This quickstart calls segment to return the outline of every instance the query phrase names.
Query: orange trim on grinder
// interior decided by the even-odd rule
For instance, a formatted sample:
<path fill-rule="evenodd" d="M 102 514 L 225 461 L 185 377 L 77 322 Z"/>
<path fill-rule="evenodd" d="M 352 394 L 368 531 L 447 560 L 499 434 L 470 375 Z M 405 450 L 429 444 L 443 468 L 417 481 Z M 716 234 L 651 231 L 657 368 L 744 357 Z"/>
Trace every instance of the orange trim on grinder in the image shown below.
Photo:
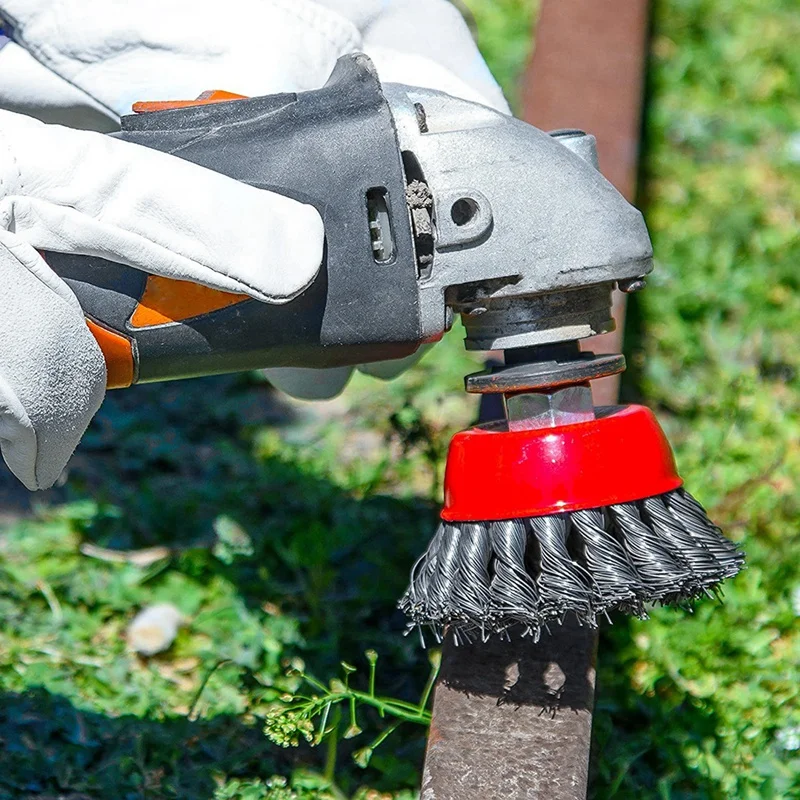
<path fill-rule="evenodd" d="M 206 287 L 196 283 L 150 275 L 147 279 L 143 294 L 129 321 L 131 328 L 143 328 L 181 321 L 227 307 L 249 299 L 247 295 L 224 292 Z"/>
<path fill-rule="evenodd" d="M 168 279 L 158 276 L 148 276 L 144 293 L 129 321 L 132 328 L 145 328 L 184 320 L 230 306 L 248 299 L 246 295 L 223 292 L 190 282 Z M 202 93 L 196 100 L 144 101 L 134 103 L 132 108 L 135 113 L 146 113 L 247 99 L 245 95 L 219 90 L 210 90 Z"/>
<path fill-rule="evenodd" d="M 133 104 L 132 109 L 135 113 L 145 113 L 175 109 L 243 99 L 247 99 L 247 96 L 220 90 L 211 90 L 202 93 L 196 100 L 189 100 L 149 101 L 139 101 Z"/>
<path fill-rule="evenodd" d="M 107 389 L 130 387 L 134 379 L 134 361 L 132 345 L 130 340 L 118 333 L 108 329 L 91 320 L 87 319 L 87 326 L 99 345 L 105 359 L 107 371 Z"/>

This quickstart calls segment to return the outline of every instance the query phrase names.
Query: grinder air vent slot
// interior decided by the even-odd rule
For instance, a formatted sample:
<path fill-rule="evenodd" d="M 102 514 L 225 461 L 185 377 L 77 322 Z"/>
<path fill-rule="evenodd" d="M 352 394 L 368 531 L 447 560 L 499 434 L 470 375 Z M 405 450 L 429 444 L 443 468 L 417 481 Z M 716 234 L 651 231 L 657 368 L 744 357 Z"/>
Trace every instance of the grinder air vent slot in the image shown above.
<path fill-rule="evenodd" d="M 366 194 L 366 204 L 370 238 L 373 257 L 377 264 L 388 264 L 394 260 L 395 249 L 394 236 L 391 223 L 391 217 L 387 190 L 383 187 L 376 187 L 368 190 Z"/>

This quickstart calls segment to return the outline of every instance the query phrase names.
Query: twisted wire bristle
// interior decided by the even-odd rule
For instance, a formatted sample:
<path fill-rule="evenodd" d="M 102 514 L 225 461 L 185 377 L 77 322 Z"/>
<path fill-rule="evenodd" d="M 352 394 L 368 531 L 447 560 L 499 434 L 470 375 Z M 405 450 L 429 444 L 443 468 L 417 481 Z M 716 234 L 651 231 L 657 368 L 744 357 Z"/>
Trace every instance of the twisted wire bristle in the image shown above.
<path fill-rule="evenodd" d="M 462 525 L 458 558 L 458 579 L 454 583 L 451 599 L 452 612 L 456 619 L 461 618 L 469 626 L 473 625 L 480 629 L 490 622 L 490 583 L 489 566 L 493 556 L 486 524 L 473 524 Z"/>
<path fill-rule="evenodd" d="M 539 587 L 542 599 L 542 613 L 545 618 L 561 618 L 569 610 L 575 611 L 580 619 L 588 619 L 593 617 L 591 583 L 591 577 L 586 569 L 573 559 L 567 548 L 567 538 L 569 527 L 568 515 L 553 515 L 530 518 L 527 522 L 540 548 L 540 570 L 537 582 Z"/>
<path fill-rule="evenodd" d="M 725 578 L 736 576 L 742 565 L 742 555 L 738 547 L 723 535 L 719 527 L 710 520 L 701 505 L 687 492 L 681 488 L 665 496 L 666 504 L 673 516 L 681 520 L 689 534 L 714 557 Z"/>
<path fill-rule="evenodd" d="M 650 525 L 683 561 L 692 576 L 687 578 L 684 590 L 689 596 L 707 587 L 709 577 L 714 585 L 719 581 L 719 565 L 713 555 L 704 547 L 698 545 L 684 525 L 679 523 L 667 507 L 663 499 L 659 497 L 644 499 L 642 504 Z"/>
<path fill-rule="evenodd" d="M 542 617 L 542 603 L 539 589 L 526 568 L 526 557 L 529 556 L 528 535 L 524 522 L 520 520 L 492 522 L 489 529 L 494 559 L 494 574 L 490 587 L 490 598 L 493 617 L 507 621 L 509 625 L 520 625 L 524 634 L 538 636 L 539 628 L 538 620 Z"/>
<path fill-rule="evenodd" d="M 634 568 L 621 544 L 609 529 L 604 512 L 598 508 L 573 512 L 571 522 L 583 546 L 583 554 L 595 591 L 595 603 L 598 613 L 607 614 L 608 610 L 616 608 L 639 617 L 645 616 L 643 600 L 646 594 L 645 586 Z"/>
<path fill-rule="evenodd" d="M 684 590 L 691 578 L 691 574 L 682 558 L 648 525 L 642 517 L 639 505 L 635 503 L 621 503 L 610 507 L 609 510 L 614 526 L 632 566 L 640 578 L 645 588 L 646 599 L 655 602 L 665 601 L 677 591 Z"/>
<path fill-rule="evenodd" d="M 457 643 L 496 635 L 509 636 L 512 631 L 538 638 L 542 628 L 571 614 L 581 623 L 595 628 L 598 617 L 615 610 L 645 618 L 647 604 L 684 604 L 701 595 L 716 594 L 720 581 L 734 576 L 743 566 L 744 555 L 708 518 L 701 505 L 682 488 L 663 495 L 639 501 L 562 514 L 489 522 L 441 523 L 425 554 L 413 566 L 409 587 L 398 605 L 410 618 L 410 627 L 430 626 L 439 640 L 445 628 L 452 628 Z"/>

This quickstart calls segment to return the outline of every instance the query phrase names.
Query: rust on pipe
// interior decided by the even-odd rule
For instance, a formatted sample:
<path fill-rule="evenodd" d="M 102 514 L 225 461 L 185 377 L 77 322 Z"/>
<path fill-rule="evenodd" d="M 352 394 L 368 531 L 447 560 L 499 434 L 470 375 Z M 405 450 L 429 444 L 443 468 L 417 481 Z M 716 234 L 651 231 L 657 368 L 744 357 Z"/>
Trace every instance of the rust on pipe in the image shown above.
<path fill-rule="evenodd" d="M 597 136 L 600 170 L 629 201 L 635 199 L 648 26 L 648 0 L 542 0 L 534 53 L 526 73 L 523 95 L 523 115 L 526 120 L 545 130 L 569 127 L 581 128 Z M 615 291 L 614 315 L 617 322 L 617 331 L 586 340 L 586 348 L 599 353 L 621 352 L 625 307 L 625 296 Z M 619 375 L 597 380 L 593 387 L 596 405 L 615 403 L 619 387 Z"/>

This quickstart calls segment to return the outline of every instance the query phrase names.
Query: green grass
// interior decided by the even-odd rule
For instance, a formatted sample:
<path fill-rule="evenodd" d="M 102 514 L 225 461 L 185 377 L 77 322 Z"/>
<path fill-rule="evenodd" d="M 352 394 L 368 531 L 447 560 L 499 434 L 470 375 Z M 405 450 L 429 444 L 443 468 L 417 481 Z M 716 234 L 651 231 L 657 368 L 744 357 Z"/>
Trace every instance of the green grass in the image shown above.
<path fill-rule="evenodd" d="M 364 750 L 393 722 L 370 704 L 356 703 L 357 734 L 351 725 L 348 694 L 335 744 L 303 745 L 304 720 L 272 734 L 301 740 L 300 748 L 279 748 L 261 729 L 284 695 L 310 692 L 298 675 L 303 670 L 341 694 L 342 660 L 356 667 L 349 685 L 369 695 L 369 648 L 379 653 L 375 692 L 411 704 L 418 703 L 431 666 L 394 607 L 409 566 L 433 531 L 446 440 L 474 416 L 474 404 L 461 393 L 460 379 L 472 364 L 455 335 L 427 355 L 419 367 L 391 385 L 360 377 L 339 402 L 290 411 L 253 375 L 141 388 L 111 395 L 78 454 L 61 497 L 28 521 L 8 525 L 0 540 L 0 798 L 216 798 L 220 800 L 411 799 L 418 781 L 425 731 L 413 722 L 404 723 L 365 763 Z M 601 637 L 593 774 L 594 798 L 800 798 L 800 634 L 799 438 L 800 200 L 800 19 L 795 0 L 659 0 L 655 5 L 642 200 L 657 253 L 656 273 L 630 310 L 625 395 L 653 406 L 673 441 L 686 483 L 748 552 L 749 569 L 727 588 L 725 604 L 700 603 L 694 613 L 660 609 L 645 623 L 617 620 Z M 496 73 L 511 90 L 524 58 L 534 5 L 528 0 L 468 0 L 482 47 Z M 127 650 L 124 628 L 141 605 L 174 602 L 189 619 L 172 650 L 146 661 Z M 88 557 L 87 544 L 127 551 L 167 544 L 170 551 L 146 567 Z"/>
<path fill-rule="evenodd" d="M 800 173 L 796 136 L 800 125 L 800 53 L 792 43 L 800 33 L 800 17 L 794 2 L 706 2 L 656 3 L 643 200 L 656 251 L 656 273 L 635 309 L 629 349 L 638 369 L 638 391 L 656 410 L 671 436 L 686 482 L 748 553 L 749 569 L 727 589 L 724 607 L 703 603 L 692 616 L 663 610 L 647 623 L 634 623 L 607 632 L 602 645 L 598 726 L 598 797 L 800 798 L 800 748 L 793 746 L 791 732 L 800 722 L 797 685 L 800 680 L 800 607 L 791 600 L 800 583 L 798 416 L 799 391 L 797 338 L 800 304 L 798 288 Z"/>

